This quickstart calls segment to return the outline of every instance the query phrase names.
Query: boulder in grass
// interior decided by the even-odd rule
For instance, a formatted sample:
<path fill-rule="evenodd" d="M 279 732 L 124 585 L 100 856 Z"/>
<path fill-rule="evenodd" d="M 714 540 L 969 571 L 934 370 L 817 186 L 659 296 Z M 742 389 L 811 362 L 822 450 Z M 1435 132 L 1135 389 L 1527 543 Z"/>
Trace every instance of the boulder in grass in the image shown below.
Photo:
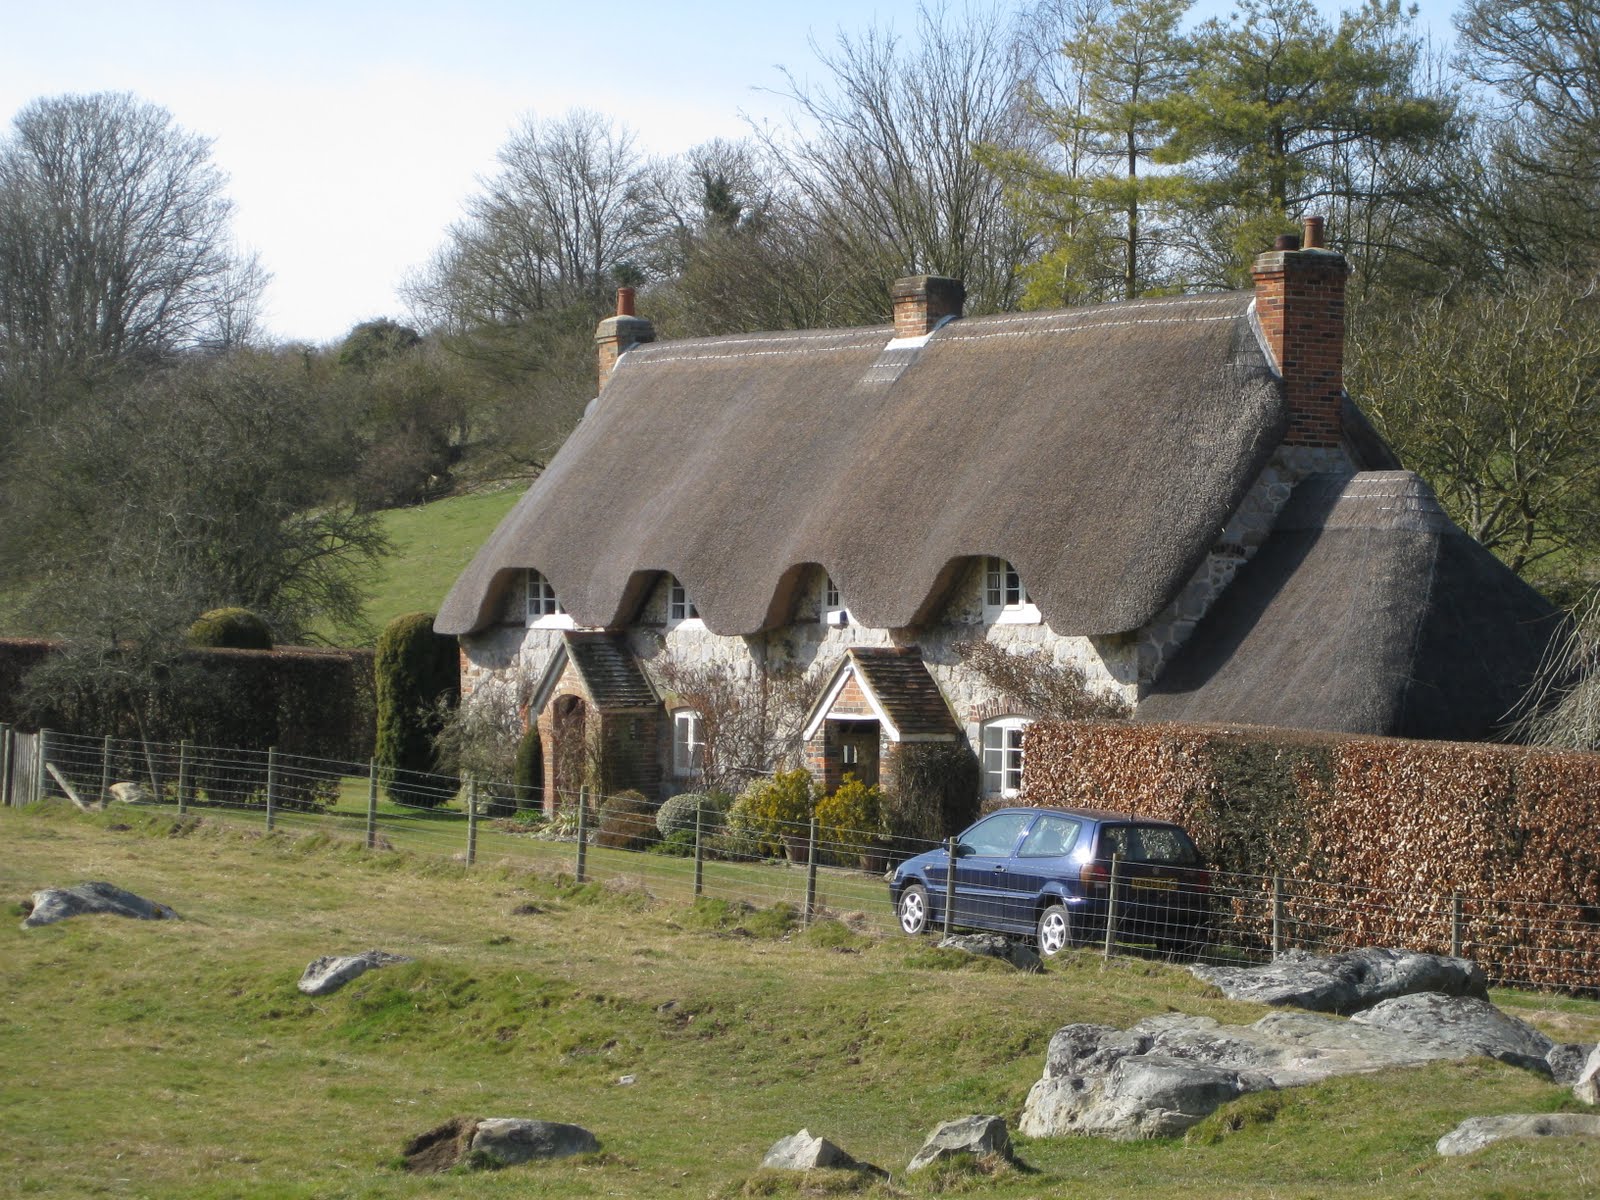
<path fill-rule="evenodd" d="M 795 1134 L 779 1140 L 768 1151 L 761 1164 L 762 1169 L 802 1171 L 816 1169 L 853 1170 L 870 1170 L 876 1172 L 877 1168 L 859 1162 L 835 1144 L 821 1137 L 813 1136 L 808 1129 L 802 1129 Z"/>
<path fill-rule="evenodd" d="M 1012 1157 L 1009 1135 L 1004 1117 L 992 1115 L 972 1115 L 942 1123 L 930 1135 L 908 1165 L 907 1173 L 917 1171 L 957 1155 L 969 1155 L 979 1158 L 995 1155 L 1009 1161 Z"/>
<path fill-rule="evenodd" d="M 1007 962 L 1023 972 L 1033 972 L 1041 969 L 1039 956 L 1031 949 L 1020 943 L 997 934 L 980 933 L 947 936 L 938 941 L 938 948 L 959 950 L 978 956 L 991 957 Z"/>
<path fill-rule="evenodd" d="M 1352 1017 L 1350 1022 L 1398 1033 L 1450 1057 L 1463 1058 L 1481 1055 L 1548 1076 L 1553 1074 L 1547 1059 L 1555 1044 L 1552 1039 L 1530 1025 L 1499 1010 L 1486 999 L 1425 993 L 1392 998 Z"/>
<path fill-rule="evenodd" d="M 1190 973 L 1220 990 L 1230 999 L 1349 1015 L 1371 1007 L 1384 1000 L 1416 993 L 1430 992 L 1487 999 L 1487 981 L 1481 968 L 1467 959 L 1384 948 L 1369 948 L 1325 956 L 1291 950 L 1264 964 L 1250 967 L 1192 965 Z"/>
<path fill-rule="evenodd" d="M 1513 1138 L 1528 1139 L 1551 1137 L 1600 1137 L 1600 1116 L 1585 1114 L 1556 1113 L 1552 1114 L 1512 1114 L 1468 1118 L 1453 1131 L 1441 1137 L 1436 1144 L 1437 1153 L 1443 1156 L 1459 1156 L 1473 1153 L 1499 1141 Z"/>
<path fill-rule="evenodd" d="M 1600 1045 L 1597 1045 L 1590 1053 L 1574 1085 L 1574 1093 L 1579 1100 L 1592 1105 L 1600 1104 Z"/>
<path fill-rule="evenodd" d="M 509 1166 L 536 1160 L 552 1159 L 596 1152 L 600 1145 L 592 1132 L 578 1125 L 539 1120 L 515 1118 L 488 1118 L 479 1121 L 471 1139 L 470 1150 L 473 1156 L 481 1156 L 494 1166 Z"/>
<path fill-rule="evenodd" d="M 374 968 L 412 961 L 409 957 L 371 949 L 360 954 L 351 956 L 323 956 L 312 961 L 306 968 L 297 986 L 302 993 L 312 996 L 323 996 L 336 991 L 352 980 Z"/>
<path fill-rule="evenodd" d="M 177 919 L 178 914 L 169 906 L 148 900 L 104 881 L 93 881 L 67 888 L 43 890 L 33 893 L 31 910 L 22 924 L 22 928 L 34 928 L 79 915 L 108 914 L 143 920 Z"/>
<path fill-rule="evenodd" d="M 1595 1046 L 1587 1043 L 1556 1043 L 1545 1057 L 1554 1082 L 1564 1086 L 1574 1086 L 1582 1076 Z"/>

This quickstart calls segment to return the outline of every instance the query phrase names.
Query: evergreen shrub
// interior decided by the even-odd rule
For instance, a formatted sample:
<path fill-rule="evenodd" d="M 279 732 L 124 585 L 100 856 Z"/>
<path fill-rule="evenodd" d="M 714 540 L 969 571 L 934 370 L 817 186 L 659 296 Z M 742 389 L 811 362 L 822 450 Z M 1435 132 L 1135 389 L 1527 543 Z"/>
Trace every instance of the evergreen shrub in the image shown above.
<path fill-rule="evenodd" d="M 456 791 L 456 781 L 434 775 L 437 765 L 434 741 L 442 726 L 441 702 L 452 704 L 459 686 L 459 654 L 455 639 L 433 633 L 433 614 L 414 613 L 398 616 L 385 627 L 377 643 L 374 666 L 377 716 L 376 755 L 388 796 L 397 803 L 421 807 L 436 807 Z"/>
<path fill-rule="evenodd" d="M 627 850 L 643 850 L 657 839 L 656 804 L 640 792 L 631 789 L 609 795 L 599 809 L 598 827 L 594 840 L 596 846 Z"/>
<path fill-rule="evenodd" d="M 271 630 L 265 620 L 257 614 L 243 607 L 221 607 L 202 613 L 187 630 L 187 643 L 196 647 L 265 650 L 273 649 Z"/>

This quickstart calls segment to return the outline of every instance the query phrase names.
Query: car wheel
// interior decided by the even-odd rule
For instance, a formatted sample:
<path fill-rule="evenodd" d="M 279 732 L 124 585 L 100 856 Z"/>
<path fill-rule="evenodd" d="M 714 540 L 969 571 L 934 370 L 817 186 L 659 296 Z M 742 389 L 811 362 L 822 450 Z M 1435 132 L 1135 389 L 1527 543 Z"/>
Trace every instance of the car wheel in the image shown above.
<path fill-rule="evenodd" d="M 898 913 L 901 928 L 906 934 L 916 936 L 927 931 L 929 923 L 929 912 L 927 892 L 921 884 L 911 884 L 906 887 L 899 898 Z"/>
<path fill-rule="evenodd" d="M 1051 904 L 1041 912 L 1037 924 L 1037 946 L 1041 958 L 1050 958 L 1059 954 L 1073 942 L 1072 916 L 1061 904 Z"/>

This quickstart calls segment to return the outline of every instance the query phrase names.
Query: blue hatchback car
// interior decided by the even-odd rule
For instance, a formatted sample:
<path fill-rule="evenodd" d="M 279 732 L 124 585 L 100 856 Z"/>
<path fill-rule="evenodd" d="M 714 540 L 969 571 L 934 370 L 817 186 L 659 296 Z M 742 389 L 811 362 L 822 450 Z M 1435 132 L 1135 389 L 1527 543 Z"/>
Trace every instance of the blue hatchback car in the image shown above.
<path fill-rule="evenodd" d="M 957 837 L 952 925 L 1033 937 L 1042 956 L 1052 957 L 1074 943 L 1104 937 L 1113 861 L 1117 862 L 1117 937 L 1152 942 L 1164 949 L 1188 949 L 1203 941 L 1209 913 L 1210 874 L 1186 832 L 1176 824 L 1104 811 L 1015 807 L 989 813 Z M 890 893 L 902 930 L 915 936 L 944 921 L 950 861 L 948 851 L 941 847 L 905 861 L 891 874 Z"/>

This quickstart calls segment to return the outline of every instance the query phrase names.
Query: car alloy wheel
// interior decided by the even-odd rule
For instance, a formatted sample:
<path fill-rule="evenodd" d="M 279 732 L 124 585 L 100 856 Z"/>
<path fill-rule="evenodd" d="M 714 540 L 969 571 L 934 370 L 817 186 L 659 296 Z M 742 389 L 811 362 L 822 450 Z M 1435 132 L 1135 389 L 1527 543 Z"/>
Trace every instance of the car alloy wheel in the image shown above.
<path fill-rule="evenodd" d="M 1040 915 L 1037 925 L 1037 946 L 1041 957 L 1048 958 L 1057 955 L 1072 943 L 1072 927 L 1071 916 L 1063 905 L 1051 903 Z"/>
<path fill-rule="evenodd" d="M 929 918 L 927 894 L 924 888 L 919 884 L 912 884 L 905 889 L 899 900 L 898 911 L 901 928 L 907 935 L 919 935 L 927 931 Z"/>

